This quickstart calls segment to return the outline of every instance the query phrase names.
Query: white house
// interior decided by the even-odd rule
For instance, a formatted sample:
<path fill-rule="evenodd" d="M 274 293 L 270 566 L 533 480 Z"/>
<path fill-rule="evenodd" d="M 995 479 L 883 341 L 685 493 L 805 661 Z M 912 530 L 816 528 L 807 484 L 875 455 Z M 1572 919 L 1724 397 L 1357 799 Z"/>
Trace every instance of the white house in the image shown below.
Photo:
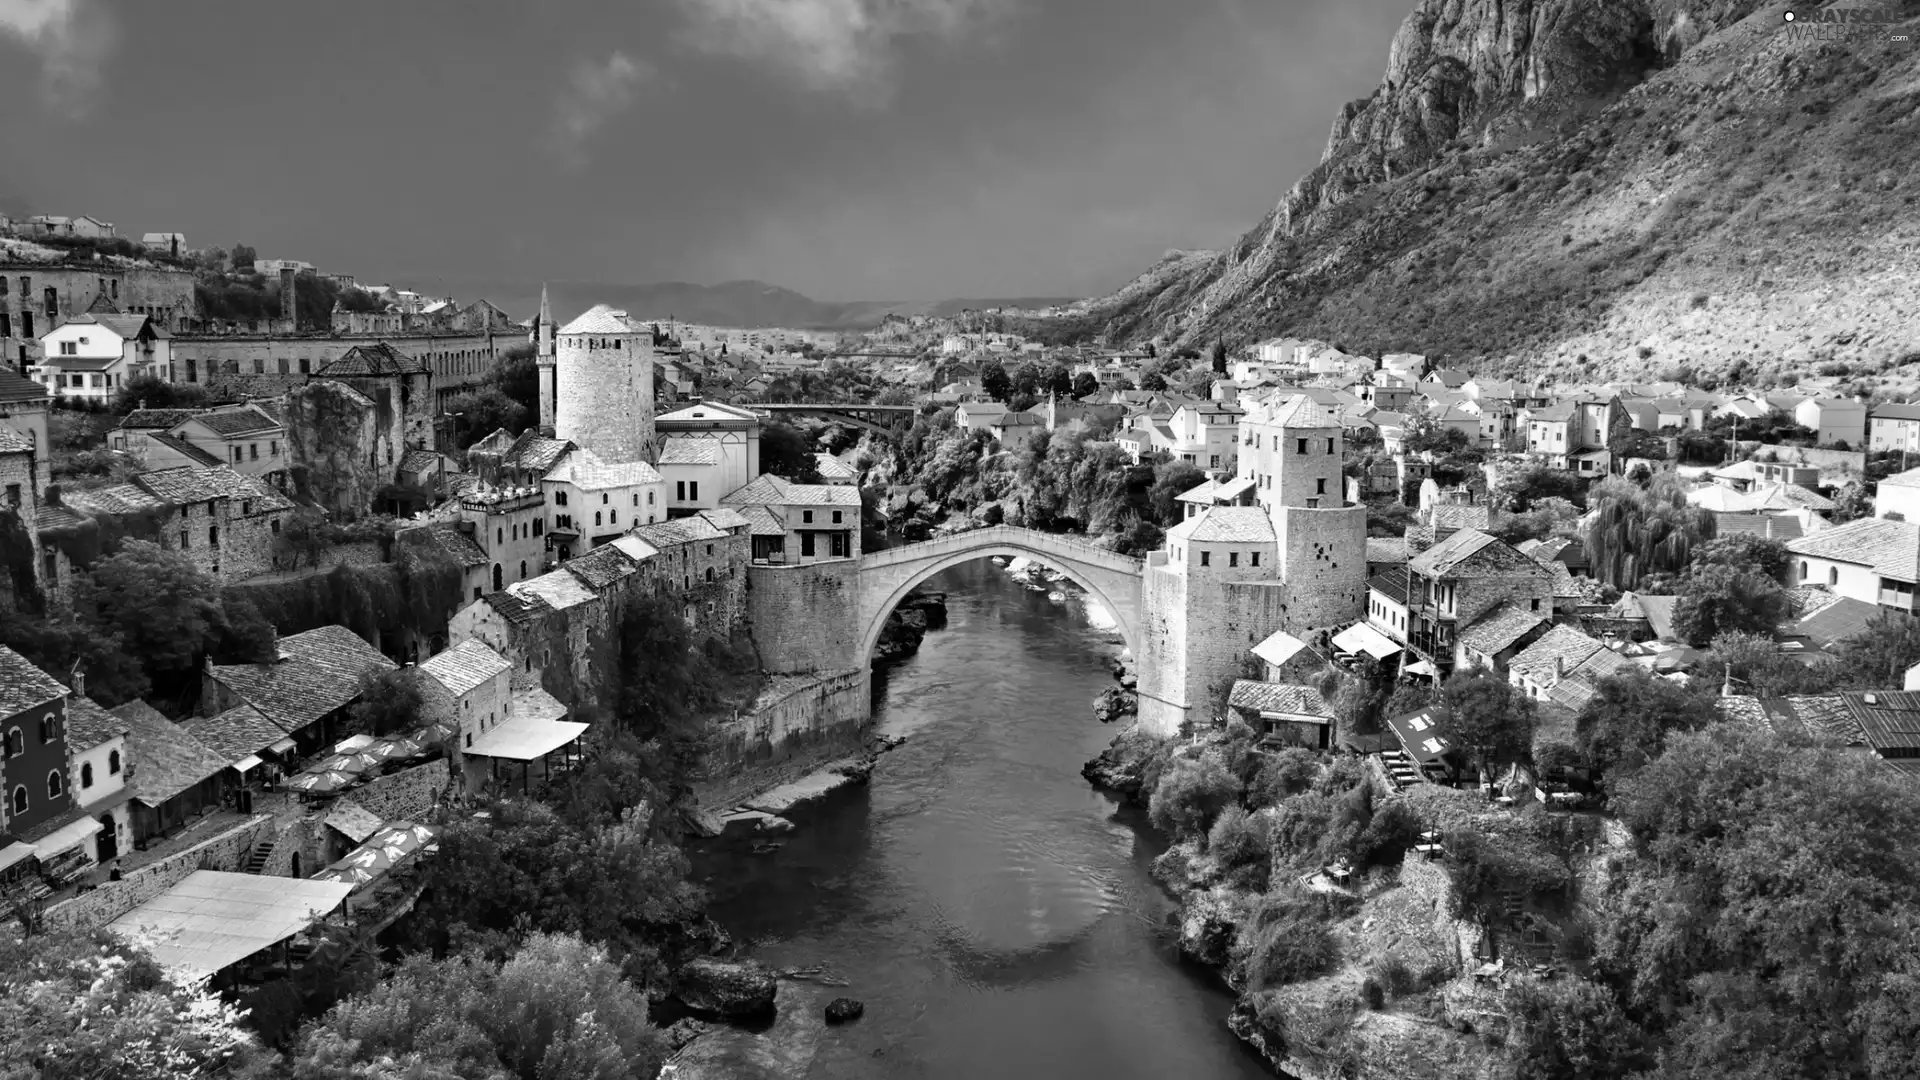
<path fill-rule="evenodd" d="M 72 317 L 41 337 L 43 358 L 36 374 L 53 395 L 106 402 L 130 379 L 146 374 L 171 381 L 171 343 L 165 330 L 157 327 L 147 315 L 81 314 Z"/>
<path fill-rule="evenodd" d="M 700 510 L 717 508 L 724 496 L 748 484 L 760 474 L 759 417 L 750 411 L 721 403 L 704 401 L 655 417 L 655 429 L 662 443 L 656 466 L 664 485 L 667 518 L 691 516 Z"/>
<path fill-rule="evenodd" d="M 541 479 L 550 518 L 547 535 L 562 561 L 626 534 L 632 527 L 667 519 L 666 483 L 661 473 L 645 462 L 609 464 L 585 448 L 568 451 Z"/>
<path fill-rule="evenodd" d="M 1882 518 L 1897 517 L 1902 520 L 1920 523 L 1920 468 L 1913 468 L 1878 481 L 1874 503 L 1874 516 Z"/>
<path fill-rule="evenodd" d="M 1838 595 L 1907 612 L 1916 611 L 1914 600 L 1916 583 L 1920 583 L 1920 523 L 1875 517 L 1860 519 L 1787 542 L 1792 559 L 1789 577 L 1793 584 L 1823 586 Z"/>
<path fill-rule="evenodd" d="M 89 853 L 95 863 L 108 862 L 132 848 L 133 839 L 127 780 L 130 769 L 127 744 L 128 723 L 88 699 L 81 691 L 67 698 L 67 744 L 70 757 L 69 789 L 82 815 L 95 820 L 100 828 L 89 838 Z"/>
<path fill-rule="evenodd" d="M 1825 445 L 1844 442 L 1850 449 L 1865 449 L 1867 425 L 1867 408 L 1860 402 L 1843 398 L 1822 398 L 1816 397 L 1800 402 L 1793 410 L 1795 422 L 1816 432 L 1818 444 Z"/>

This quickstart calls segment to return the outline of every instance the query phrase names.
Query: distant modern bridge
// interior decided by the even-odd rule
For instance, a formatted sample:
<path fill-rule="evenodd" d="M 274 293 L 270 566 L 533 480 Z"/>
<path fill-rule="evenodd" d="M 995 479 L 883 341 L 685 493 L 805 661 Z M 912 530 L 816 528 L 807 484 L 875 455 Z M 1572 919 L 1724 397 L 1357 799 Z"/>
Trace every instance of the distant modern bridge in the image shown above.
<path fill-rule="evenodd" d="M 850 405 L 787 403 L 744 403 L 736 407 L 771 416 L 806 416 L 829 420 L 872 431 L 884 433 L 902 419 L 910 420 L 919 411 L 915 405 Z"/>
<path fill-rule="evenodd" d="M 938 572 L 975 559 L 994 556 L 1024 557 L 1056 570 L 1100 601 L 1118 622 L 1121 636 L 1137 658 L 1140 654 L 1144 562 L 1071 537 L 1004 525 L 973 530 L 862 555 L 859 576 L 857 625 L 861 630 L 859 658 L 864 666 L 872 653 L 887 617 L 911 590 Z"/>

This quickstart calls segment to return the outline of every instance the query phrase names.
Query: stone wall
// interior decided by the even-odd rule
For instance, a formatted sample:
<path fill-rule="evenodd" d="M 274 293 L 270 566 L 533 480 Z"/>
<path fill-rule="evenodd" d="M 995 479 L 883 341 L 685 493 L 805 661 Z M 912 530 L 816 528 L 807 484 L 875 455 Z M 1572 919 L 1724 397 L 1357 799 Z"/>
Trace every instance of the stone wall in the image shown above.
<path fill-rule="evenodd" d="M 101 293 L 128 314 L 147 314 L 170 333 L 183 329 L 182 320 L 196 316 L 194 275 L 189 271 L 158 267 L 134 267 L 107 263 L 78 266 L 31 263 L 0 263 L 0 275 L 8 279 L 6 294 L 0 296 L 0 310 L 8 313 L 12 337 L 0 337 L 0 353 L 11 368 L 18 370 L 20 347 L 26 347 L 29 363 L 38 364 L 43 354 L 38 338 L 69 317 L 86 312 Z M 44 308 L 45 289 L 55 289 L 57 302 L 54 314 Z M 26 336 L 23 312 L 33 313 L 33 337 Z M 20 290 L 21 277 L 30 278 L 30 289 Z"/>
<path fill-rule="evenodd" d="M 341 383 L 321 379 L 290 394 L 283 414 L 291 458 L 304 476 L 305 490 L 301 492 L 343 521 L 355 519 L 368 513 L 374 494 L 389 474 L 380 467 L 381 443 L 397 437 L 398 420 L 377 404 L 371 403 Z"/>
<path fill-rule="evenodd" d="M 133 908 L 163 893 L 199 869 L 241 871 L 249 853 L 272 832 L 273 820 L 270 815 L 258 815 L 175 855 L 125 873 L 122 881 L 106 883 L 89 892 L 48 907 L 43 914 L 44 929 L 85 931 L 104 926 Z"/>
<path fill-rule="evenodd" d="M 606 461 L 619 463 L 647 460 L 653 439 L 653 374 L 658 355 L 649 332 L 618 335 L 561 334 L 557 337 L 554 434 L 594 451 Z"/>
<path fill-rule="evenodd" d="M 751 710 L 715 726 L 707 758 L 707 779 L 696 785 L 696 792 L 703 807 L 726 807 L 754 793 L 800 778 L 829 762 L 861 753 L 870 727 L 870 676 L 862 669 L 828 674 L 776 677 L 765 688 Z"/>
<path fill-rule="evenodd" d="M 370 781 L 351 793 L 352 800 L 387 822 L 402 820 L 421 821 L 451 785 L 453 778 L 447 759 L 438 759 Z"/>
<path fill-rule="evenodd" d="M 197 383 L 232 393 L 271 396 L 284 393 L 306 383 L 311 375 L 357 346 L 385 342 L 403 354 L 424 361 L 434 373 L 434 391 L 454 391 L 486 376 L 505 350 L 525 343 L 524 333 L 473 333 L 448 335 L 364 335 L 176 334 L 172 342 L 176 381 Z M 191 278 L 187 286 L 191 312 Z"/>
<path fill-rule="evenodd" d="M 749 566 L 747 573 L 747 606 L 755 642 L 760 652 L 762 669 L 773 674 L 838 671 L 865 666 L 865 657 L 858 655 L 861 629 L 859 625 L 860 589 L 858 560 L 846 560 L 795 566 Z"/>
<path fill-rule="evenodd" d="M 1274 517 L 1284 569 L 1283 578 L 1291 591 L 1285 629 L 1304 640 L 1312 640 L 1312 632 L 1341 626 L 1359 620 L 1366 611 L 1366 507 L 1355 505 L 1321 509 L 1285 506 Z"/>
<path fill-rule="evenodd" d="M 1143 727 L 1161 736 L 1171 736 L 1187 718 L 1188 701 L 1185 682 L 1187 579 L 1165 563 L 1165 553 L 1154 553 L 1144 574 L 1138 669 L 1138 718 Z"/>

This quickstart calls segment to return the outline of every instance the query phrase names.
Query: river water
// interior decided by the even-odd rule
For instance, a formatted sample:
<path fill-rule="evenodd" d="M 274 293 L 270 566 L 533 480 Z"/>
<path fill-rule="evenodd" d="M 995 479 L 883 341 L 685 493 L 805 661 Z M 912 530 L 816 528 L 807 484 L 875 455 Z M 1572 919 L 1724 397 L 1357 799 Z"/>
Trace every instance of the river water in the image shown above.
<path fill-rule="evenodd" d="M 1174 909 L 1146 872 L 1162 846 L 1137 813 L 1089 786 L 1078 771 L 1114 734 L 1091 718 L 1091 698 L 1112 682 L 1108 662 L 1119 650 L 1072 597 L 1066 605 L 1020 586 L 985 560 L 947 571 L 927 586 L 948 593 L 948 627 L 928 634 L 919 652 L 882 675 L 873 695 L 880 732 L 907 736 L 905 744 L 882 757 L 869 786 L 848 788 L 799 813 L 801 824 L 776 851 L 706 853 L 695 864 L 712 896 L 711 913 L 761 960 L 776 968 L 822 967 L 848 984 L 832 992 L 864 1000 L 865 1018 L 822 1035 L 808 1080 L 1132 1080 L 1269 1076 L 1223 1025 L 1233 1001 L 1205 972 L 1179 962 L 1166 921 Z"/>

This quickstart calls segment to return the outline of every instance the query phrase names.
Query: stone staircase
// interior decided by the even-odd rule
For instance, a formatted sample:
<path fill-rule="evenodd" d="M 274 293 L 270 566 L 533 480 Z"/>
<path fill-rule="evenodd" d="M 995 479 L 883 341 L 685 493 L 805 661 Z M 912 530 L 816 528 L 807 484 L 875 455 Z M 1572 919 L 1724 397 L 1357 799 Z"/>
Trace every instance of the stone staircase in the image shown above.
<path fill-rule="evenodd" d="M 1381 761 L 1387 775 L 1398 791 L 1424 781 L 1422 774 L 1411 758 L 1401 749 L 1396 748 L 1381 751 L 1380 755 Z"/>
<path fill-rule="evenodd" d="M 245 873 L 257 875 L 261 874 L 269 861 L 277 846 L 277 842 L 271 838 L 253 847 L 243 867 Z"/>

